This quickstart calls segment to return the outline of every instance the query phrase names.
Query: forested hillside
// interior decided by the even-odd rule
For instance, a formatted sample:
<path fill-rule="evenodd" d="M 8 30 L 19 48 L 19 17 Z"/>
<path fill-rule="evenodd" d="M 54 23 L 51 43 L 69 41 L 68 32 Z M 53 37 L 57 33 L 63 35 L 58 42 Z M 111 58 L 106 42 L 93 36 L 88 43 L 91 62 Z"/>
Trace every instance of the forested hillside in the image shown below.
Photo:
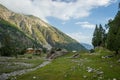
<path fill-rule="evenodd" d="M 107 48 L 112 51 L 115 51 L 115 54 L 119 54 L 120 48 L 120 11 L 118 11 L 118 12 L 113 20 L 109 20 L 107 24 L 106 24 L 104 28 L 103 28 L 101 24 L 100 23 L 99 28 L 96 24 L 96 28 L 95 28 L 92 40 L 92 44 L 94 45 L 94 49 L 96 47 L 103 47 Z M 105 31 L 108 29 L 108 32 Z"/>

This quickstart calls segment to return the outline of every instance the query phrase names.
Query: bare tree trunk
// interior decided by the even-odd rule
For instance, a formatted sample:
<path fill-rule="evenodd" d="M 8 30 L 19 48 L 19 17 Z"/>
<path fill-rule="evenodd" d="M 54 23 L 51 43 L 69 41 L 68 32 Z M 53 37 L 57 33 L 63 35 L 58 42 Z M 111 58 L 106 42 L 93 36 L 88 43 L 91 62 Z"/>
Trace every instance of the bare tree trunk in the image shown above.
<path fill-rule="evenodd" d="M 115 55 L 118 55 L 119 53 L 119 51 L 117 49 L 115 52 Z"/>

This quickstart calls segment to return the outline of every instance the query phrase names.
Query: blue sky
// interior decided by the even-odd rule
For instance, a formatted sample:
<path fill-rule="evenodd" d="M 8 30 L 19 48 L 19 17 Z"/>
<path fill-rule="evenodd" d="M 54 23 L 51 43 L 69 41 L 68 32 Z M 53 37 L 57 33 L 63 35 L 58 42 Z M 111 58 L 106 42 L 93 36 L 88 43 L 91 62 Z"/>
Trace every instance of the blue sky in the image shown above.
<path fill-rule="evenodd" d="M 91 41 L 94 29 L 96 24 L 102 24 L 104 27 L 104 25 L 109 19 L 113 19 L 116 14 L 118 10 L 118 6 L 119 0 L 0 0 L 1 5 L 2 4 L 11 10 L 18 13 L 27 14 L 31 14 L 40 18 L 49 23 L 55 27 L 56 27 L 63 32 L 75 39 L 79 42 L 82 43 L 86 43 L 91 44 Z"/>

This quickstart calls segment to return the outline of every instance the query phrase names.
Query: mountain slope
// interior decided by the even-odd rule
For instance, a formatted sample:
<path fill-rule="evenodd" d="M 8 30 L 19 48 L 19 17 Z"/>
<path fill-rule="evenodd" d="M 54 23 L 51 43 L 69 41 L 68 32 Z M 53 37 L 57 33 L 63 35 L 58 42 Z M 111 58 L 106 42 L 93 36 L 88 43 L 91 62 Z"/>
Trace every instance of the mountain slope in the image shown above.
<path fill-rule="evenodd" d="M 15 13 L 11 11 L 4 7 L 5 6 L 0 5 L 0 18 L 5 21 L 6 21 L 11 24 L 15 25 L 15 26 L 18 30 L 22 32 L 29 38 L 37 43 L 42 45 L 43 47 L 48 48 L 54 47 L 61 48 L 65 48 L 69 50 L 87 50 L 75 40 L 66 35 L 57 29 L 50 25 L 46 23 L 40 19 L 31 15 L 26 15 Z M 12 34 L 13 36 L 15 35 L 13 34 Z"/>
<path fill-rule="evenodd" d="M 6 21 L 2 19 L 0 19 L 0 55 L 3 55 L 8 56 L 12 54 L 13 54 L 17 53 L 15 52 L 20 53 L 26 49 L 26 48 L 35 46 L 36 48 L 39 47 L 43 47 L 35 41 L 31 39 L 26 35 L 22 32 L 16 28 L 17 27 L 13 25 Z"/>
<path fill-rule="evenodd" d="M 93 47 L 93 46 L 89 44 L 85 43 L 80 43 L 87 49 L 89 50 L 94 48 Z"/>

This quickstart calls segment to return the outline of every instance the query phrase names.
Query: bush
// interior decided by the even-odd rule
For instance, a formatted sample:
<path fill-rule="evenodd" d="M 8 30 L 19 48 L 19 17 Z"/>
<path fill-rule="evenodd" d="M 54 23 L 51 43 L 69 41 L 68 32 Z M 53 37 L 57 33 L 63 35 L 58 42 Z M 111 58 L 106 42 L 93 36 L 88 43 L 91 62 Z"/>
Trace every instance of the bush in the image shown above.
<path fill-rule="evenodd" d="M 94 53 L 95 52 L 94 49 L 89 50 L 90 53 Z"/>
<path fill-rule="evenodd" d="M 28 59 L 32 59 L 32 56 L 28 56 Z"/>
<path fill-rule="evenodd" d="M 19 52 L 18 54 L 20 55 L 24 55 L 26 53 L 26 49 L 24 49 L 20 51 Z"/>
<path fill-rule="evenodd" d="M 43 53 L 47 53 L 47 49 L 45 48 L 43 48 Z"/>
<path fill-rule="evenodd" d="M 0 49 L 0 55 L 3 56 L 9 56 L 7 57 L 12 56 L 17 56 L 18 53 L 16 49 L 12 47 L 6 46 L 2 47 Z"/>
<path fill-rule="evenodd" d="M 11 54 L 12 50 L 8 47 L 1 47 L 0 50 L 0 55 L 3 56 L 12 56 L 12 52 Z"/>

